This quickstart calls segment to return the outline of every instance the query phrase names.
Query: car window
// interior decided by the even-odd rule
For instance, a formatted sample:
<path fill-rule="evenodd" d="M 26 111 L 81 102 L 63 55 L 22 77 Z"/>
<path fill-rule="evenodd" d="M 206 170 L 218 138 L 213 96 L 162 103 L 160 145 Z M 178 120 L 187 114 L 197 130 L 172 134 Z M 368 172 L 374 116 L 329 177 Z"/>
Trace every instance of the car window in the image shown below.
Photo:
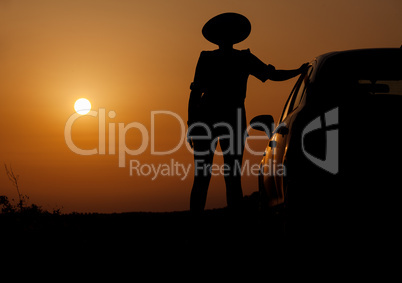
<path fill-rule="evenodd" d="M 297 89 L 298 91 L 299 81 L 300 80 L 298 80 L 293 89 L 286 103 L 280 120 L 281 122 L 286 118 L 289 111 L 290 106 L 294 96 L 296 92 Z"/>
<path fill-rule="evenodd" d="M 361 94 L 374 95 L 402 95 L 402 80 L 358 80 L 358 82 L 353 88 L 355 91 Z"/>
<path fill-rule="evenodd" d="M 305 87 L 312 70 L 311 66 L 306 73 L 306 74 L 300 76 L 300 77 L 296 83 L 285 105 L 285 107 L 280 120 L 281 122 L 286 118 L 288 114 L 294 110 L 299 104 L 304 93 Z"/>
<path fill-rule="evenodd" d="M 291 108 L 289 112 L 293 111 L 295 109 L 299 106 L 301 100 L 305 92 L 306 88 L 307 85 L 309 81 L 309 77 L 312 71 L 312 68 L 310 68 L 307 72 L 307 73 L 303 78 L 299 87 L 297 93 L 294 98 L 294 99 L 291 104 Z"/>
<path fill-rule="evenodd" d="M 341 53 L 335 56 L 330 57 L 324 62 L 320 68 L 319 78 L 320 84 L 323 88 L 321 92 L 327 94 L 322 98 L 326 99 L 329 98 L 338 99 L 342 98 L 347 99 L 352 95 L 358 94 L 373 95 L 397 95 L 402 92 L 400 89 L 402 74 L 401 62 L 402 58 L 402 49 L 372 50 Z"/>

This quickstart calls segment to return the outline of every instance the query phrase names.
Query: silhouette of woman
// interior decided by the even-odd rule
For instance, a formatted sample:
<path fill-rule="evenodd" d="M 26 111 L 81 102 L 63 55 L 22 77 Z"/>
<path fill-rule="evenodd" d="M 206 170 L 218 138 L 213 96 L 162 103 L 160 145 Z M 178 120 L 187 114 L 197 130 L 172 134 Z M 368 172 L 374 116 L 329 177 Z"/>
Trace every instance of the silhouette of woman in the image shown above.
<path fill-rule="evenodd" d="M 246 137 L 246 118 L 244 102 L 245 101 L 248 76 L 252 75 L 264 82 L 268 79 L 276 81 L 286 80 L 297 76 L 308 66 L 304 63 L 299 69 L 291 70 L 276 70 L 274 66 L 265 64 L 252 54 L 249 49 L 245 50 L 239 50 L 233 49 L 233 45 L 242 41 L 247 38 L 251 30 L 251 25 L 248 19 L 242 15 L 235 13 L 223 13 L 209 20 L 202 29 L 202 33 L 207 40 L 218 45 L 219 49 L 211 51 L 202 51 L 197 64 L 194 80 L 190 87 L 191 91 L 188 108 L 188 141 L 194 150 L 194 180 L 190 200 L 190 212 L 199 213 L 204 210 L 212 171 L 213 159 L 218 140 L 222 151 L 224 160 L 223 173 L 225 179 L 227 202 L 228 208 L 236 210 L 240 208 L 243 197 L 241 182 L 241 168 Z"/>

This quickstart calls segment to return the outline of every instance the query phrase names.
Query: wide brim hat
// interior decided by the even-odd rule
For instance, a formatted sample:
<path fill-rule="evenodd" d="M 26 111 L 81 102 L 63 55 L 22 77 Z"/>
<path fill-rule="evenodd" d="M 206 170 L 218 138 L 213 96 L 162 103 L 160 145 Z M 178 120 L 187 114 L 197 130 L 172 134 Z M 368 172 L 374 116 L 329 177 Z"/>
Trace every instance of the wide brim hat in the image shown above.
<path fill-rule="evenodd" d="M 209 41 L 215 44 L 219 45 L 223 43 L 227 43 L 234 44 L 238 43 L 246 39 L 249 35 L 251 31 L 251 24 L 249 20 L 244 16 L 240 14 L 236 13 L 224 13 L 216 16 L 209 20 L 204 26 L 202 30 L 203 36 Z"/>

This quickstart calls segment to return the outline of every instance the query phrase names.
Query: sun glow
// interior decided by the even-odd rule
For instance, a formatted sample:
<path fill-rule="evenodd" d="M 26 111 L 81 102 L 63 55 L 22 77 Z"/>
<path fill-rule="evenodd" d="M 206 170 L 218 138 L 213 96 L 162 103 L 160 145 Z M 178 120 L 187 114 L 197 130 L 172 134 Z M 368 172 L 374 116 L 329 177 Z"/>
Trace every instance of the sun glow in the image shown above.
<path fill-rule="evenodd" d="M 74 107 L 75 110 L 78 114 L 83 115 L 88 114 L 91 109 L 91 105 L 90 101 L 84 98 L 80 98 L 75 102 Z"/>

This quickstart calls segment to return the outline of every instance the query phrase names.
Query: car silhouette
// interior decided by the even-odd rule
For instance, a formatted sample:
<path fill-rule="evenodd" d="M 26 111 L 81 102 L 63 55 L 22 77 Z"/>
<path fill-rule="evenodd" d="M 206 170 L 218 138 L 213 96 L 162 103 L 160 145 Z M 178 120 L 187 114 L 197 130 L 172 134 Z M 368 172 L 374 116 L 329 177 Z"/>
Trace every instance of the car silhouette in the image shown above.
<path fill-rule="evenodd" d="M 263 211 L 273 211 L 284 216 L 286 230 L 292 235 L 310 235 L 319 232 L 332 238 L 344 235 L 371 235 L 373 231 L 387 231 L 395 226 L 394 221 L 400 222 L 400 197 L 402 169 L 402 149 L 402 48 L 381 48 L 340 51 L 328 53 L 317 57 L 309 63 L 309 68 L 299 77 L 286 102 L 281 116 L 275 127 L 271 115 L 261 115 L 253 118 L 250 123 L 251 127 L 267 133 L 269 141 L 260 165 L 259 186 Z"/>

